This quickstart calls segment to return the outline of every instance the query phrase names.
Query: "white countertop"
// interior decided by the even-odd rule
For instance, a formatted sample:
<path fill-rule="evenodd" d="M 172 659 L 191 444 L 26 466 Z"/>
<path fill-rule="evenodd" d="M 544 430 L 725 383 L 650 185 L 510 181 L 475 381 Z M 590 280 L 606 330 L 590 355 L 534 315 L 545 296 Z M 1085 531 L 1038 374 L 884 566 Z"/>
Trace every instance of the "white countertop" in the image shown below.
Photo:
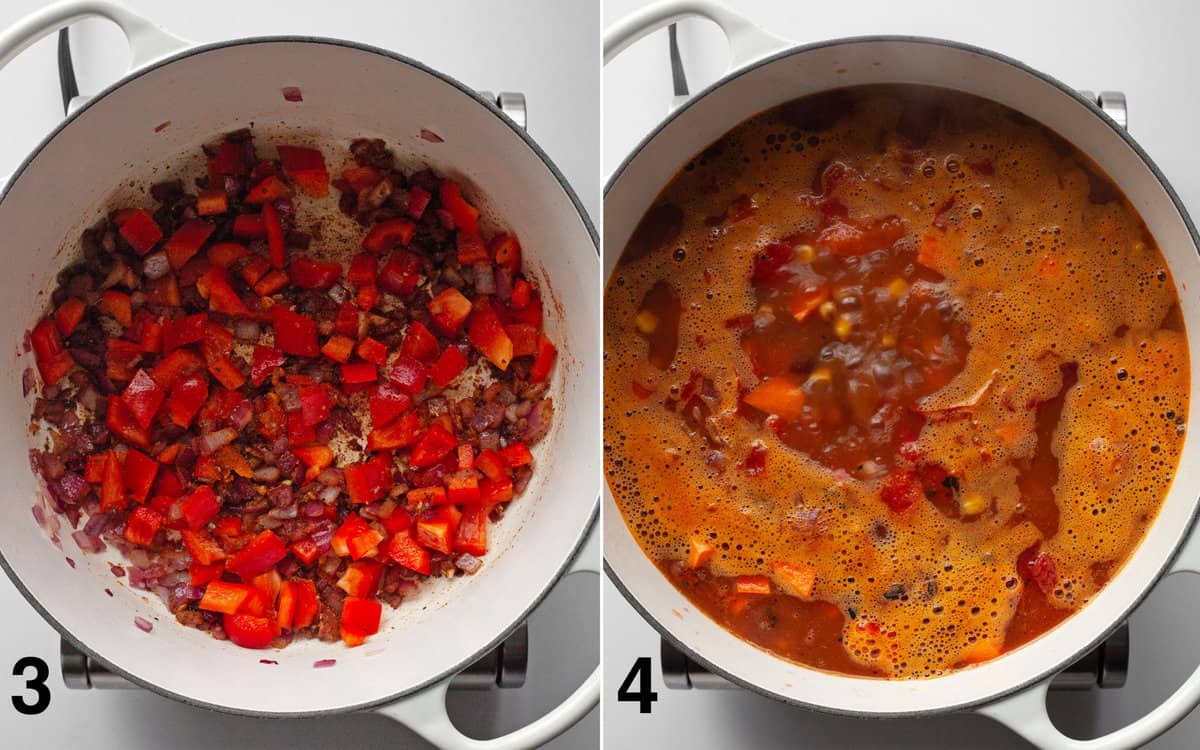
<path fill-rule="evenodd" d="M 908 34 L 956 39 L 1005 53 L 1082 89 L 1123 91 L 1128 95 L 1130 131 L 1159 164 L 1194 216 L 1200 215 L 1200 153 L 1196 139 L 1200 102 L 1190 91 L 1200 60 L 1193 38 L 1200 21 L 1200 5 L 1181 0 L 1137 4 L 1117 1 L 968 3 L 919 0 L 901 3 L 872 0 L 827 4 L 762 0 L 725 0 L 729 4 L 772 33 L 801 42 L 865 34 Z M 658 637 L 607 580 L 604 587 L 605 679 L 604 740 L 608 747 L 690 747 L 914 748 L 932 746 L 986 748 L 1028 747 L 1014 733 L 986 718 L 968 714 L 921 720 L 872 721 L 829 716 L 789 706 L 742 690 L 672 691 L 662 684 Z M 1122 689 L 1052 695 L 1051 713 L 1065 730 L 1079 737 L 1116 729 L 1143 714 L 1173 691 L 1200 661 L 1200 643 L 1193 634 L 1200 607 L 1200 581 L 1180 575 L 1159 586 L 1131 618 L 1132 652 L 1128 684 Z M 665 31 L 636 44 L 606 68 L 604 83 L 604 172 L 606 179 L 639 140 L 664 117 L 672 97 Z M 721 76 L 727 59 L 724 40 L 715 24 L 690 19 L 679 24 L 679 42 L 691 92 L 698 91 Z M 653 656 L 657 701 L 650 715 L 639 714 L 636 703 L 615 703 L 615 690 L 638 656 Z M 1156 750 L 1192 750 L 1200 745 L 1200 716 L 1196 712 L 1150 746 Z M 603 21 L 607 26 L 644 3 L 639 0 L 606 0 Z"/>
<path fill-rule="evenodd" d="M 599 215 L 599 5 L 591 0 L 492 0 L 486 4 L 449 0 L 431 3 L 342 1 L 332 5 L 311 0 L 265 3 L 224 0 L 187 1 L 119 0 L 175 34 L 199 42 L 266 34 L 309 34 L 353 39 L 401 52 L 481 89 L 521 91 L 528 97 L 530 132 L 562 170 L 595 220 Z M 14 662 L 27 654 L 41 657 L 52 667 L 50 708 L 32 718 L 17 714 L 6 697 L 0 697 L 0 746 L 16 748 L 184 748 L 245 747 L 280 749 L 344 747 L 360 750 L 430 746 L 387 718 L 368 715 L 282 721 L 233 717 L 188 707 L 143 691 L 68 691 L 58 676 L 58 637 L 4 576 L 0 576 L 0 695 L 21 694 L 23 680 L 11 675 Z M 598 602 L 595 576 L 577 576 L 559 585 L 530 618 L 530 661 L 525 688 L 451 694 L 451 714 L 462 730 L 485 737 L 517 728 L 550 708 L 580 682 L 598 659 Z M 10 173 L 62 116 L 53 37 L 40 41 L 0 73 L 0 98 L 7 112 L 0 141 L 0 176 Z M 129 54 L 115 25 L 89 20 L 72 28 L 76 70 L 83 93 L 95 92 L 122 74 Z M 598 747 L 598 710 L 550 746 L 565 749 Z M 37 0 L 7 0 L 0 4 L 0 29 L 47 3 Z"/>

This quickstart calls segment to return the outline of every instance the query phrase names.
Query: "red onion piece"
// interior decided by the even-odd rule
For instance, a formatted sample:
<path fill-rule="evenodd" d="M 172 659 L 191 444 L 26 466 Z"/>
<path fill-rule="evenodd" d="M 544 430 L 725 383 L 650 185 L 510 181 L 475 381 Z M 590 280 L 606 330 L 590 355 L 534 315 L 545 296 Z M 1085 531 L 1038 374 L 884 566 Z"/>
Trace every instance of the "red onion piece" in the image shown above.
<path fill-rule="evenodd" d="M 35 505 L 31 507 L 32 514 L 39 526 L 44 526 L 46 518 L 44 508 L 40 505 Z"/>
<path fill-rule="evenodd" d="M 474 284 L 476 292 L 480 294 L 490 295 L 496 293 L 496 279 L 489 262 L 484 261 L 474 264 L 473 268 L 474 276 Z"/>
<path fill-rule="evenodd" d="M 254 470 L 254 479 L 260 482 L 271 483 L 277 482 L 280 476 L 280 471 L 277 466 L 267 465 L 258 468 Z"/>
<path fill-rule="evenodd" d="M 281 90 L 284 100 L 291 102 L 299 102 L 303 101 L 302 92 L 299 87 L 291 86 L 284 86 Z"/>
<path fill-rule="evenodd" d="M 206 454 L 211 453 L 219 448 L 232 442 L 237 436 L 237 432 L 229 427 L 211 432 L 202 435 L 199 442 L 199 448 L 200 452 Z"/>
<path fill-rule="evenodd" d="M 261 327 L 257 321 L 249 319 L 239 318 L 234 322 L 234 334 L 237 339 L 249 342 L 257 342 L 261 335 Z"/>
<path fill-rule="evenodd" d="M 164 277 L 170 270 L 169 262 L 165 252 L 158 252 L 147 256 L 143 260 L 143 271 L 147 278 L 154 280 Z"/>
<path fill-rule="evenodd" d="M 260 659 L 258 663 L 269 665 L 277 665 L 279 661 L 270 659 Z"/>
<path fill-rule="evenodd" d="M 508 269 L 496 267 L 494 273 L 494 278 L 496 289 L 496 294 L 499 299 L 506 303 L 511 299 L 512 291 L 512 271 Z"/>
<path fill-rule="evenodd" d="M 106 545 L 96 536 L 81 530 L 72 533 L 72 538 L 82 551 L 86 553 L 97 553 L 102 552 L 106 549 Z"/>
<path fill-rule="evenodd" d="M 228 418 L 230 422 L 236 430 L 241 430 L 247 427 L 253 421 L 253 412 L 249 401 L 243 400 L 236 405 Z"/>
<path fill-rule="evenodd" d="M 134 616 L 134 623 L 138 629 L 146 633 L 150 633 L 152 631 L 153 627 L 152 623 L 140 616 Z"/>
<path fill-rule="evenodd" d="M 336 659 L 328 658 L 330 659 L 322 659 L 317 661 L 313 663 L 313 668 L 319 669 L 324 668 L 328 668 L 336 665 Z"/>
<path fill-rule="evenodd" d="M 65 557 L 65 559 L 68 565 L 73 569 L 77 566 L 75 562 L 72 558 L 68 556 L 69 557 Z"/>
<path fill-rule="evenodd" d="M 304 505 L 301 511 L 305 517 L 314 518 L 322 516 L 325 511 L 325 507 L 321 502 L 311 501 Z"/>
<path fill-rule="evenodd" d="M 423 128 L 420 131 L 420 137 L 425 140 L 434 143 L 441 143 L 445 141 L 442 137 L 430 130 Z"/>
<path fill-rule="evenodd" d="M 327 486 L 322 489 L 318 495 L 323 502 L 327 504 L 333 503 L 337 498 L 341 491 L 339 487 L 335 486 Z"/>
<path fill-rule="evenodd" d="M 22 382 L 23 396 L 27 396 L 35 389 L 37 382 L 32 368 L 25 368 L 22 375 Z"/>

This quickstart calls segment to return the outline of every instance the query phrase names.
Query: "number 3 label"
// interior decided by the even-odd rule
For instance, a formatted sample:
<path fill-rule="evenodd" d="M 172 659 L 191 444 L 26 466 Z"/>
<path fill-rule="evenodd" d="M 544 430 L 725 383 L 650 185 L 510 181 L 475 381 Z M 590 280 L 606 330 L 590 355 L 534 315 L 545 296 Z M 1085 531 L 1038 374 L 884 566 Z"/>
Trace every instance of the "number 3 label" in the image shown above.
<path fill-rule="evenodd" d="M 27 696 L 13 695 L 11 699 L 14 707 L 19 713 L 26 715 L 36 715 L 44 712 L 49 705 L 51 697 L 49 688 L 45 685 L 49 675 L 49 670 L 45 661 L 38 657 L 28 656 L 18 660 L 14 666 L 12 674 L 16 676 L 23 676 L 29 668 L 33 667 L 33 677 L 26 679 L 25 686 L 27 690 L 32 692 L 35 696 L 32 702 Z"/>
<path fill-rule="evenodd" d="M 652 662 L 650 657 L 638 657 L 631 669 L 617 691 L 618 702 L 638 702 L 640 713 L 647 714 L 651 712 L 653 703 L 657 701 L 658 693 L 652 690 L 651 673 L 651 666 Z M 635 692 L 630 689 L 636 676 L 638 680 L 638 690 Z"/>

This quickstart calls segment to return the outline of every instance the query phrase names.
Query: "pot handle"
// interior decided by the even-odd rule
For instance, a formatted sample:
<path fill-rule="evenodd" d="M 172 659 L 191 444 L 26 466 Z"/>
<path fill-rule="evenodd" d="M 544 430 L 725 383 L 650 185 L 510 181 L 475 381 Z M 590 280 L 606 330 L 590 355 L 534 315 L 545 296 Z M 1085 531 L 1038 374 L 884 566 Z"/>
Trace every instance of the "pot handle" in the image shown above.
<path fill-rule="evenodd" d="M 1188 715 L 1200 702 L 1200 667 L 1196 668 L 1184 683 L 1162 703 L 1140 719 L 1114 732 L 1089 740 L 1079 740 L 1066 736 L 1055 727 L 1048 715 L 1045 700 L 1050 681 L 1044 681 L 1019 693 L 977 709 L 978 712 L 1002 723 L 1038 747 L 1056 750 L 1112 750 L 1139 747 L 1165 732 Z M 1200 534 L 1186 540 L 1183 549 L 1170 566 L 1167 575 L 1184 572 L 1200 574 Z"/>
<path fill-rule="evenodd" d="M 549 712 L 526 726 L 496 738 L 484 740 L 469 737 L 457 729 L 448 717 L 445 701 L 449 678 L 416 693 L 374 710 L 405 725 L 439 748 L 446 750 L 515 750 L 540 747 L 578 722 L 600 701 L 600 665 L 596 666 L 583 683 L 562 702 Z M 581 572 L 600 574 L 599 524 L 593 521 L 589 536 L 564 574 L 569 575 Z"/>
<path fill-rule="evenodd" d="M 643 37 L 680 19 L 692 16 L 704 17 L 718 24 L 727 38 L 730 50 L 729 71 L 769 54 L 792 46 L 792 42 L 767 33 L 743 16 L 712 0 L 664 0 L 630 14 L 606 30 L 603 43 L 604 63 L 608 63 L 627 47 Z"/>
<path fill-rule="evenodd" d="M 89 17 L 102 17 L 116 23 L 126 36 L 131 52 L 130 71 L 186 47 L 191 44 L 163 30 L 144 18 L 113 2 L 106 0 L 64 0 L 31 13 L 0 33 L 0 69 L 5 66 L 24 50 L 45 36 L 71 24 Z"/>

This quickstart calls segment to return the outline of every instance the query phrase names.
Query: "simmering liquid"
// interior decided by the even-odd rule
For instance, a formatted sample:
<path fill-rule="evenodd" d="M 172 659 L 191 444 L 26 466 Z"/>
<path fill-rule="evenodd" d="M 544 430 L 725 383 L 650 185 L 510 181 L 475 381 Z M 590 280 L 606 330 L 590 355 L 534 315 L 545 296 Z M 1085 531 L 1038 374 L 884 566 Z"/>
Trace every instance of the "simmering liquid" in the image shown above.
<path fill-rule="evenodd" d="M 963 94 L 923 87 L 878 86 L 841 90 L 792 102 L 747 120 L 683 166 L 646 213 L 627 245 L 606 289 L 605 437 L 607 477 L 618 506 L 643 549 L 694 604 L 734 633 L 789 660 L 837 672 L 895 678 L 930 678 L 999 655 L 1042 634 L 1091 600 L 1136 548 L 1166 495 L 1184 440 L 1189 380 L 1187 344 L 1173 280 L 1153 237 L 1123 195 L 1093 163 L 1050 130 L 1003 106 Z"/>

